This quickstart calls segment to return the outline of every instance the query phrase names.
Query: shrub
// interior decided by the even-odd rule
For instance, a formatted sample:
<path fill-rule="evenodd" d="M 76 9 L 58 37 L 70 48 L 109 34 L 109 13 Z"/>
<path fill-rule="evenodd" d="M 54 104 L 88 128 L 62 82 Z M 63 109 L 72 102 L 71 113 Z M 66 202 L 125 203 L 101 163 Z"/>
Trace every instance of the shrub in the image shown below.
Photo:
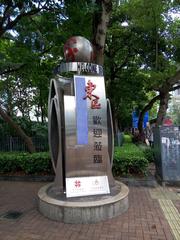
<path fill-rule="evenodd" d="M 127 134 L 124 134 L 124 138 L 123 136 L 124 143 L 131 143 L 132 141 L 132 136 Z"/>
<path fill-rule="evenodd" d="M 150 162 L 154 162 L 154 149 L 149 146 L 148 146 L 144 144 L 141 144 L 137 145 L 144 153 L 145 158 Z"/>
<path fill-rule="evenodd" d="M 45 152 L 37 153 L 29 154 L 31 153 L 21 153 L 17 152 L 15 153 L 1 153 L 0 156 L 0 172 L 3 173 L 10 173 L 15 172 L 22 171 L 28 174 L 34 174 L 46 172 L 47 173 L 52 172 L 52 170 L 50 158 L 49 153 Z"/>
<path fill-rule="evenodd" d="M 148 161 L 145 157 L 143 151 L 135 145 L 131 143 L 127 143 L 120 147 L 116 147 L 115 149 L 113 167 L 113 173 L 116 175 L 125 175 L 140 174 L 147 175 Z"/>
<path fill-rule="evenodd" d="M 9 172 L 13 172 L 17 171 L 18 167 L 19 169 L 18 165 L 18 162 L 16 161 L 16 157 L 15 159 L 13 154 L 3 153 L 1 153 L 0 156 L 0 172 L 4 173 Z"/>
<path fill-rule="evenodd" d="M 144 150 L 144 154 L 146 158 L 149 162 L 154 162 L 154 150 L 150 147 L 146 147 Z"/>

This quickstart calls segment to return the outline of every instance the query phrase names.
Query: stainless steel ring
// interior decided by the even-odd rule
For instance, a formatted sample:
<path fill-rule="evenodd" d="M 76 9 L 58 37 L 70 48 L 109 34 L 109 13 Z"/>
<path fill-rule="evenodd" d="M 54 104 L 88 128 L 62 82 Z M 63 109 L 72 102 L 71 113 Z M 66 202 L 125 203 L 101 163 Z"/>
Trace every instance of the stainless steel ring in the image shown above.
<path fill-rule="evenodd" d="M 81 62 L 69 62 L 67 63 L 62 63 L 55 68 L 54 73 L 57 74 L 65 72 L 76 72 L 78 74 L 83 74 L 87 73 L 95 75 L 102 76 L 104 75 L 103 71 L 103 67 L 101 65 L 93 64 L 95 63 Z"/>

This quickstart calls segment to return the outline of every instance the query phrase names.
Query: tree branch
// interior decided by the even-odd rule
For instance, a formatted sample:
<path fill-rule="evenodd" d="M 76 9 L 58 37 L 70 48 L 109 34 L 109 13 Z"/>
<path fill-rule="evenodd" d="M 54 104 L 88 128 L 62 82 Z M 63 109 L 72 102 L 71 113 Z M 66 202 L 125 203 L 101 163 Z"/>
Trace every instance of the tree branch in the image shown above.
<path fill-rule="evenodd" d="M 28 148 L 28 150 L 31 154 L 32 153 L 36 151 L 33 143 L 30 137 L 27 136 L 20 126 L 16 124 L 10 116 L 8 116 L 8 115 L 1 107 L 0 105 L 0 115 L 6 123 L 7 122 L 14 130 L 15 128 L 16 133 L 23 139 L 26 144 Z"/>
<path fill-rule="evenodd" d="M 8 23 L 4 29 L 2 29 L 3 33 L 8 30 L 12 29 L 23 17 L 31 16 L 35 14 L 36 14 L 41 11 L 41 9 L 37 9 L 39 8 L 32 10 L 28 12 L 24 12 L 19 15 L 12 21 L 8 22 Z M 0 35 L 1 37 L 1 33 L 0 31 Z"/>
<path fill-rule="evenodd" d="M 157 100 L 160 100 L 160 95 L 158 95 L 156 96 L 150 100 L 150 101 L 143 109 L 140 113 L 138 123 L 138 128 L 141 135 L 143 131 L 143 124 L 142 126 L 144 116 L 147 111 L 149 111 Z"/>

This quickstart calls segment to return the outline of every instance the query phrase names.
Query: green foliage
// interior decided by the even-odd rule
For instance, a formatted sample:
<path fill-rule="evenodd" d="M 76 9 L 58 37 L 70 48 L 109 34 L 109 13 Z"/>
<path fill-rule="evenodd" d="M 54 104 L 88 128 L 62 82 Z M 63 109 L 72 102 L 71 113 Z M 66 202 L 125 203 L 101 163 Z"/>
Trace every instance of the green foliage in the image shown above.
<path fill-rule="evenodd" d="M 135 145 L 131 143 L 126 143 L 121 147 L 116 147 L 115 149 L 113 167 L 113 173 L 116 175 L 123 175 L 125 176 L 135 174 L 146 175 L 147 173 L 148 161 L 144 155 L 143 151 Z"/>
<path fill-rule="evenodd" d="M 32 120 L 25 118 L 27 117 L 13 117 L 13 120 L 18 123 L 21 127 L 26 133 L 29 137 L 40 137 L 44 139 L 47 139 L 48 131 L 47 123 L 41 123 L 34 121 L 30 121 Z M 15 130 L 11 128 L 8 124 L 1 119 L 0 120 L 0 139 L 4 138 L 6 136 L 17 136 L 17 134 Z"/>
<path fill-rule="evenodd" d="M 0 156 L 0 172 L 3 173 L 14 173 L 20 171 L 22 171 L 27 174 L 49 173 L 53 172 L 52 171 L 51 163 L 49 153 L 45 152 L 29 154 L 30 153 L 21 153 L 18 152 L 14 153 L 1 153 Z"/>
<path fill-rule="evenodd" d="M 144 144 L 141 144 L 137 146 L 143 151 L 143 152 L 146 159 L 150 162 L 154 162 L 154 149 L 151 147 Z"/>
<path fill-rule="evenodd" d="M 23 117 L 30 118 L 33 109 L 39 121 L 45 122 L 47 115 L 48 89 L 50 80 L 53 76 L 53 69 L 63 61 L 63 45 L 68 38 L 74 35 L 81 35 L 91 40 L 93 37 L 93 24 L 94 13 L 98 11 L 98 6 L 96 3 L 101 1 L 72 0 L 62 1 L 26 0 L 28 1 L 2 1 L 1 7 L 2 23 L 0 28 L 8 30 L 1 35 L 0 42 L 0 72 L 3 76 L 0 85 L 1 102 L 3 107 L 7 111 L 10 116 L 16 116 L 17 112 L 21 112 Z M 179 19 L 173 20 L 171 14 L 172 10 L 177 14 L 179 10 L 178 0 L 167 1 L 155 0 L 146 1 L 142 0 L 130 0 L 128 1 L 113 1 L 113 10 L 106 38 L 105 55 L 105 65 L 107 94 L 111 101 L 113 116 L 117 121 L 121 130 L 132 125 L 131 112 L 136 105 L 141 111 L 150 99 L 150 97 L 147 93 L 160 86 L 164 80 L 168 78 L 174 74 L 176 64 L 179 60 L 180 56 L 180 52 L 179 29 L 180 23 Z M 9 24 L 20 14 L 22 14 L 16 24 Z M 26 130 L 31 129 L 25 124 Z"/>
<path fill-rule="evenodd" d="M 111 24 L 108 29 L 107 40 L 107 45 L 105 53 L 106 55 L 105 61 L 107 94 L 111 101 L 114 117 L 118 120 L 119 126 L 122 129 L 132 126 L 131 116 L 133 108 L 137 106 L 139 110 L 142 110 L 146 104 L 151 100 L 151 92 L 158 89 L 162 84 L 167 79 L 174 75 L 176 69 L 176 65 L 178 61 L 179 45 L 178 29 L 179 24 L 177 19 L 173 21 L 171 13 L 172 13 L 172 8 L 175 1 L 170 1 L 152 0 L 148 1 L 140 0 L 131 0 L 129 1 L 123 1 L 119 4 L 113 4 L 114 8 L 112 14 Z M 156 115 L 152 118 L 156 118 L 157 111 L 155 111 Z"/>
<path fill-rule="evenodd" d="M 19 165 L 17 159 L 17 155 L 13 154 L 1 153 L 0 156 L 0 172 L 4 173 L 15 172 L 19 170 Z"/>
<path fill-rule="evenodd" d="M 124 142 L 127 143 L 131 143 L 132 141 L 132 136 L 128 135 L 129 134 L 124 134 L 124 138 L 123 136 L 124 140 Z"/>
<path fill-rule="evenodd" d="M 173 120 L 174 125 L 175 125 L 179 126 L 180 124 L 180 106 L 178 102 L 176 102 L 176 100 L 172 98 L 172 105 L 170 107 L 170 112 L 168 114 Z"/>
<path fill-rule="evenodd" d="M 154 150 L 150 147 L 148 147 L 144 149 L 144 155 L 146 159 L 150 162 L 154 162 Z"/>

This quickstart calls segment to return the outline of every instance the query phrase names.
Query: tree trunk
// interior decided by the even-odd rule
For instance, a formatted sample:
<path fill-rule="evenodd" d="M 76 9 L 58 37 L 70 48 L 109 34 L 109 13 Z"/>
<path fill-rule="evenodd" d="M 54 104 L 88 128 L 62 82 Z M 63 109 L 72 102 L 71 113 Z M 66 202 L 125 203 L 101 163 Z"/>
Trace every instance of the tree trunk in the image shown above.
<path fill-rule="evenodd" d="M 169 92 L 160 92 L 160 102 L 159 109 L 158 111 L 156 124 L 157 126 L 162 125 L 163 121 L 165 117 L 168 106 L 168 103 L 170 95 Z"/>
<path fill-rule="evenodd" d="M 39 95 L 39 101 L 41 116 L 41 122 L 44 123 L 44 111 L 43 106 L 42 93 L 41 87 L 39 87 L 40 94 Z"/>
<path fill-rule="evenodd" d="M 119 130 L 118 122 L 118 118 L 114 115 L 113 117 L 113 121 L 114 135 L 116 136 L 118 134 Z"/>
<path fill-rule="evenodd" d="M 105 43 L 107 28 L 109 22 L 110 16 L 112 9 L 112 0 L 96 0 L 96 3 L 98 7 L 98 10 L 95 12 L 93 20 L 93 32 L 94 34 L 93 39 L 92 43 L 93 41 L 95 56 L 95 62 L 100 65 L 103 65 L 104 61 L 104 51 Z"/>
<path fill-rule="evenodd" d="M 156 101 L 160 99 L 160 95 L 155 96 L 152 100 L 151 98 L 151 100 L 143 109 L 140 113 L 138 122 L 138 126 L 139 134 L 142 135 L 143 133 L 143 121 L 145 113 L 150 110 L 153 106 L 153 105 Z"/>
<path fill-rule="evenodd" d="M 30 137 L 28 137 L 20 127 L 21 126 L 19 126 L 8 116 L 4 110 L 0 107 L 0 115 L 5 121 L 6 122 L 12 127 L 23 140 L 27 146 L 29 152 L 32 153 L 36 151 L 33 143 Z"/>

